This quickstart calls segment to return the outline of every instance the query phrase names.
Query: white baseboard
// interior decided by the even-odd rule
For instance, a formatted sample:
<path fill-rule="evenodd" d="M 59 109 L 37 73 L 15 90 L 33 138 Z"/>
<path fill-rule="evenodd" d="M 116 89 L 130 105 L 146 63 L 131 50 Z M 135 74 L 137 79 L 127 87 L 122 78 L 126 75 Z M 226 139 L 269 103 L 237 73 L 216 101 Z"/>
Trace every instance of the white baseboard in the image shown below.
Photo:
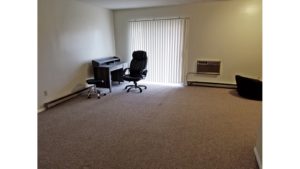
<path fill-rule="evenodd" d="M 260 169 L 262 169 L 262 164 L 260 158 L 261 160 L 261 158 L 258 153 L 256 146 L 254 148 L 254 152 L 256 159 L 257 162 Z"/>
<path fill-rule="evenodd" d="M 46 109 L 47 108 L 43 107 L 38 109 L 38 113 L 45 111 Z"/>
<path fill-rule="evenodd" d="M 92 87 L 91 85 L 90 87 L 84 88 L 72 93 L 68 94 L 64 96 L 62 96 L 58 98 L 53 100 L 46 103 L 44 103 L 45 108 L 47 109 L 56 105 L 63 102 L 73 98 L 74 97 L 78 96 L 80 94 L 91 87 Z"/>

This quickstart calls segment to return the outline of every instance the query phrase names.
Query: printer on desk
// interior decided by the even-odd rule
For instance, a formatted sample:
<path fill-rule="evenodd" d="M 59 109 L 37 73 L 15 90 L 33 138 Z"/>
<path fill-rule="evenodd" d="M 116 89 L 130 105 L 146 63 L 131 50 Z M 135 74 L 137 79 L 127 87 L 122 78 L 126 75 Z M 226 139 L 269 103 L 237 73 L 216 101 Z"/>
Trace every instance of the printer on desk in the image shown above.
<path fill-rule="evenodd" d="M 99 59 L 93 60 L 92 61 L 93 70 L 94 74 L 94 78 L 97 80 L 101 80 L 103 82 L 101 83 L 96 84 L 97 87 L 106 88 L 108 88 L 111 93 L 112 80 L 113 81 L 123 82 L 122 75 L 123 77 L 123 71 L 125 67 L 126 63 L 119 60 L 121 59 L 115 56 L 114 56 L 112 57 L 107 57 Z"/>

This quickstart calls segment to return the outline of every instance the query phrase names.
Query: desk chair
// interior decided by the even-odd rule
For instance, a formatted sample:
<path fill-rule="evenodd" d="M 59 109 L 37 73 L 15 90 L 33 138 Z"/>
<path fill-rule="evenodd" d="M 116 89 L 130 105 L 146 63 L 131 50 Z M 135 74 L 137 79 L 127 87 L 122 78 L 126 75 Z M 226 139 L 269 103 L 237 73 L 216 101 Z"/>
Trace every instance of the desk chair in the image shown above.
<path fill-rule="evenodd" d="M 134 83 L 134 85 L 128 85 L 124 88 L 126 89 L 128 88 L 127 92 L 128 92 L 133 88 L 137 88 L 142 92 L 142 87 L 146 89 L 148 88 L 144 85 L 137 85 L 137 81 L 141 80 L 145 78 L 147 74 L 147 68 L 146 70 L 147 62 L 147 55 L 145 51 L 134 51 L 132 55 L 133 59 L 131 60 L 130 67 L 125 69 L 124 68 L 124 73 L 123 80 L 131 82 L 132 80 Z M 125 74 L 127 70 L 129 70 L 129 74 Z"/>
<path fill-rule="evenodd" d="M 101 93 L 99 89 L 97 89 L 96 84 L 101 83 L 103 83 L 103 80 L 89 79 L 85 81 L 88 82 L 86 83 L 93 85 L 89 90 L 88 93 L 88 98 L 91 98 L 92 93 L 93 94 L 97 94 L 97 98 L 100 99 L 101 95 Z M 104 96 L 107 94 L 103 93 L 102 96 Z"/>

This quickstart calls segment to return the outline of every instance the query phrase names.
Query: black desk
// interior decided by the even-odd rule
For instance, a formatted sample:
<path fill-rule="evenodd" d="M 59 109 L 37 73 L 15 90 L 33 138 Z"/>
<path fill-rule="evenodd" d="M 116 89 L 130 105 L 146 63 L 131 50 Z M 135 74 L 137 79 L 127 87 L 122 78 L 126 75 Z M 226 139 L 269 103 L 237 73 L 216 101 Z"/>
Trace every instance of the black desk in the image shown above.
<path fill-rule="evenodd" d="M 106 57 L 108 58 L 104 58 L 92 61 L 93 64 L 94 78 L 103 82 L 101 83 L 96 84 L 97 87 L 108 88 L 110 88 L 109 89 L 111 93 L 111 89 L 112 81 L 124 82 L 123 81 L 122 75 L 123 77 L 123 71 L 126 65 L 125 62 L 121 62 L 119 58 L 117 57 Z"/>

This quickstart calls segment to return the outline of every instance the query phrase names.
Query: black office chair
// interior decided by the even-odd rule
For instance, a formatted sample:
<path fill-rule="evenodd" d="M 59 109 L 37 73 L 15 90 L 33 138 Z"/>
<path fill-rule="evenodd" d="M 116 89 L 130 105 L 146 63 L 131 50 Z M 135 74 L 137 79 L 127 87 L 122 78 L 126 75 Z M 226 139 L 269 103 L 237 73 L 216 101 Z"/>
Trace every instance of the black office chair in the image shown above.
<path fill-rule="evenodd" d="M 128 88 L 127 92 L 128 92 L 133 88 L 138 88 L 142 93 L 142 88 L 140 87 L 148 88 L 144 85 L 137 85 L 137 81 L 141 80 L 145 78 L 147 74 L 147 68 L 146 70 L 147 62 L 147 55 L 145 51 L 134 51 L 132 55 L 133 59 L 131 60 L 130 67 L 125 69 L 124 68 L 124 73 L 123 80 L 131 82 L 132 80 L 134 83 L 134 85 L 128 85 L 124 88 L 126 89 Z M 127 70 L 129 70 L 129 74 L 125 74 Z"/>

